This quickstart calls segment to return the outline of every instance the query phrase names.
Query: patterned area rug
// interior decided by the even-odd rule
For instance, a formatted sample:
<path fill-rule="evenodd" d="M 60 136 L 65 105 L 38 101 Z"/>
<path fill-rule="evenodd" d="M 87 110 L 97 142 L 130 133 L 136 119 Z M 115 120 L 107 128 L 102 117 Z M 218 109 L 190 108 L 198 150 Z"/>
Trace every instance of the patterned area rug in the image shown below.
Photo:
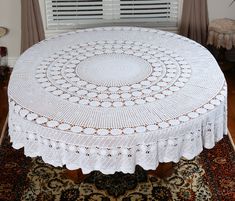
<path fill-rule="evenodd" d="M 81 183 L 77 183 L 69 179 L 65 175 L 66 168 L 56 168 L 43 162 L 40 157 L 34 158 L 26 158 L 23 153 L 23 149 L 15 150 L 12 148 L 8 138 L 4 139 L 4 143 L 0 149 L 0 201 L 16 201 L 20 200 L 29 201 L 158 201 L 172 201 L 176 200 L 189 201 L 204 201 L 209 200 L 218 201 L 226 200 L 230 201 L 235 200 L 235 154 L 227 135 L 212 150 L 205 150 L 198 156 L 192 160 L 181 159 L 179 163 L 174 165 L 174 172 L 170 177 L 163 179 L 148 175 L 148 173 L 137 165 L 135 174 L 125 174 L 118 172 L 113 175 L 104 175 L 97 171 L 91 172 Z"/>

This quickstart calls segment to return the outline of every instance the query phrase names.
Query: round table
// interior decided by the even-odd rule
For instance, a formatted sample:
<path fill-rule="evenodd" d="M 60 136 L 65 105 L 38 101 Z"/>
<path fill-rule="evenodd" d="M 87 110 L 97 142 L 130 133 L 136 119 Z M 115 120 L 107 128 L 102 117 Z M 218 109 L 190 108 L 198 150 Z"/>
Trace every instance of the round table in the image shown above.
<path fill-rule="evenodd" d="M 178 162 L 181 157 L 191 159 L 200 153 L 204 147 L 211 148 L 226 134 L 227 106 L 227 89 L 224 77 L 216 61 L 205 48 L 193 41 L 175 34 L 153 29 L 133 27 L 106 27 L 80 30 L 49 38 L 35 45 L 24 53 L 17 61 L 9 83 L 9 132 L 14 148 L 18 149 L 24 147 L 25 156 L 41 156 L 44 161 L 55 166 L 65 166 L 71 170 L 81 168 L 85 174 L 97 169 L 106 174 L 111 174 L 118 170 L 127 173 L 133 173 L 137 164 L 147 170 L 156 168 L 160 162 Z"/>

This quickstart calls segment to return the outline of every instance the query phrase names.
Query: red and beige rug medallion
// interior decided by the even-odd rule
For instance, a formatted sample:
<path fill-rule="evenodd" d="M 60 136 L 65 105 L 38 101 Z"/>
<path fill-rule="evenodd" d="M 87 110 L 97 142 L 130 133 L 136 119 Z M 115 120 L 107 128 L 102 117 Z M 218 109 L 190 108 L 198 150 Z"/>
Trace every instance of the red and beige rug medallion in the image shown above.
<path fill-rule="evenodd" d="M 24 156 L 23 149 L 17 150 L 12 149 L 8 136 L 4 141 L 3 145 L 0 148 L 0 201 L 81 201 L 139 201 L 151 201 L 149 200 L 170 201 L 179 200 L 186 201 L 203 200 L 222 201 L 226 200 L 230 201 L 235 200 L 235 153 L 228 137 L 226 135 L 213 149 L 209 150 L 204 149 L 202 153 L 192 160 L 181 159 L 179 163 L 174 165 L 174 172 L 170 177 L 163 179 L 149 175 L 141 167 L 137 166 L 135 174 L 125 174 L 118 172 L 112 175 L 104 175 L 100 172 L 95 171 L 89 174 L 81 183 L 77 183 L 65 177 L 66 168 L 56 168 L 43 162 L 40 157 L 32 159 Z"/>

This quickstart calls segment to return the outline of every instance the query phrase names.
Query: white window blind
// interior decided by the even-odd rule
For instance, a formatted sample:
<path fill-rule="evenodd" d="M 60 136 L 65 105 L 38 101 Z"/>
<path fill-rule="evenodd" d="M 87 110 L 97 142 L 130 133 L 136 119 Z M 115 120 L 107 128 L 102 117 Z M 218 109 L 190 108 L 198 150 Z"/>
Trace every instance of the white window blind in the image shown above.
<path fill-rule="evenodd" d="M 153 23 L 159 26 L 177 26 L 178 10 L 178 5 L 179 0 L 45 0 L 46 2 L 47 25 L 49 29 L 52 28 L 60 29 L 69 28 L 75 28 L 84 27 L 84 25 L 98 25 L 115 24 L 122 25 L 134 23 L 138 25 L 142 25 L 146 23 Z"/>

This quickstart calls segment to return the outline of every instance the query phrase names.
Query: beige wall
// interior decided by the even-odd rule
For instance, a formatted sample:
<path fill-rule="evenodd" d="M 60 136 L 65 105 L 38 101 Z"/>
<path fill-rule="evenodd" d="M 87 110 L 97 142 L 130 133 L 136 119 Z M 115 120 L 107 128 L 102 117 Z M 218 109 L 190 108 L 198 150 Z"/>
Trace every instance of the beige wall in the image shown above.
<path fill-rule="evenodd" d="M 9 54 L 9 64 L 12 66 L 14 63 L 16 58 L 19 56 L 20 52 L 20 42 L 21 32 L 20 30 L 21 26 L 20 22 L 21 16 L 20 11 L 21 9 L 20 4 L 20 0 L 0 0 L 0 26 L 4 26 L 8 28 L 10 30 L 9 34 L 0 39 L 0 46 L 7 46 Z M 235 2 L 230 8 L 228 7 L 229 3 L 233 0 L 208 0 L 208 4 L 209 14 L 210 20 L 217 18 L 227 17 L 230 18 L 235 19 Z M 44 0 L 39 0 L 42 10 L 43 21 L 45 22 L 45 13 L 43 9 L 44 9 Z"/>
<path fill-rule="evenodd" d="M 8 49 L 9 61 L 7 62 L 11 65 L 14 64 L 16 58 L 19 56 L 20 52 L 20 36 L 21 38 L 20 30 L 21 25 L 20 23 L 21 17 L 20 8 L 21 10 L 20 4 L 20 0 L 0 0 L 0 25 L 9 29 L 9 33 L 5 36 L 1 38 L 0 39 L 0 46 L 6 46 Z"/>
<path fill-rule="evenodd" d="M 235 2 L 233 3 L 231 7 L 229 7 L 229 4 L 233 1 L 231 0 L 208 0 L 208 5 L 209 19 L 212 20 L 218 18 L 230 18 L 235 20 Z"/>

